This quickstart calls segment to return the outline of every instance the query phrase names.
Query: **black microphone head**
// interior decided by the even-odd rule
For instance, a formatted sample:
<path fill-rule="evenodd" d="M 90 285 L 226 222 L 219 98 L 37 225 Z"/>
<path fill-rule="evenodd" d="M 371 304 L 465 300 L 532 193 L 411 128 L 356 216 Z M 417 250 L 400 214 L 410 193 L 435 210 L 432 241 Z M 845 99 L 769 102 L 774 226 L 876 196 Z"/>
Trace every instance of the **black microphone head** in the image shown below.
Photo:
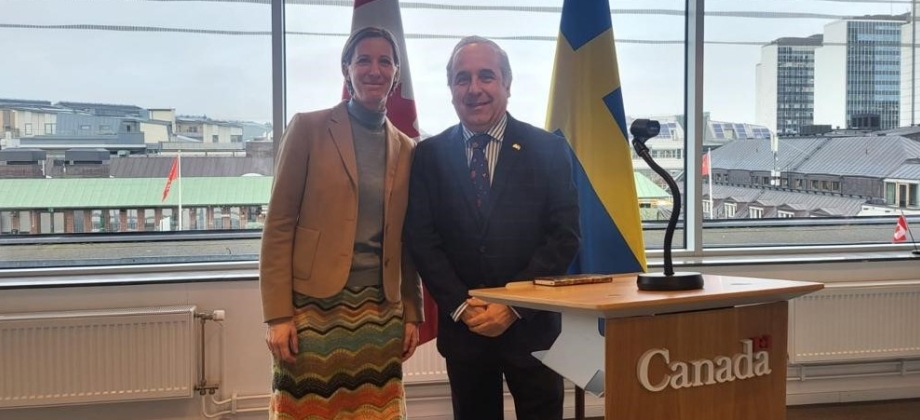
<path fill-rule="evenodd" d="M 635 119 L 630 126 L 630 132 L 634 137 L 642 140 L 643 142 L 658 135 L 660 132 L 660 124 L 657 120 L 643 119 Z"/>

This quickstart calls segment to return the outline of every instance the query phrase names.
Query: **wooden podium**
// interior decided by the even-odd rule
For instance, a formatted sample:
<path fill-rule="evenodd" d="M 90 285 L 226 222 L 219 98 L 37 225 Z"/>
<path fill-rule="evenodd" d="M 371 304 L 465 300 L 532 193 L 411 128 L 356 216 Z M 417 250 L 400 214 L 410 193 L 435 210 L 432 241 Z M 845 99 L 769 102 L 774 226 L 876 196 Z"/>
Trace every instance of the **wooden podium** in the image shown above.
<path fill-rule="evenodd" d="M 701 290 L 674 292 L 644 292 L 637 289 L 635 275 L 616 276 L 612 283 L 605 283 L 555 287 L 534 285 L 530 282 L 510 283 L 507 287 L 471 290 L 470 295 L 492 302 L 564 313 L 575 312 L 605 319 L 604 344 L 605 419 L 613 420 L 785 420 L 788 312 L 788 300 L 824 288 L 820 283 L 709 275 L 704 275 L 705 287 Z"/>

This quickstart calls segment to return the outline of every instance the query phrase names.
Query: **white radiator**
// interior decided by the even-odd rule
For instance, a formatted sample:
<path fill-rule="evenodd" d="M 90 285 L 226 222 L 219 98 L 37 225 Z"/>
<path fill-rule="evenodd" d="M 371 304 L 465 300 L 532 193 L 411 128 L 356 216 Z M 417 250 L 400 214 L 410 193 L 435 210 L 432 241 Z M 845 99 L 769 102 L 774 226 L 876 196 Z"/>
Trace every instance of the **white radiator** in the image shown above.
<path fill-rule="evenodd" d="M 789 353 L 790 363 L 821 363 L 852 362 L 889 359 L 920 358 L 920 282 L 916 285 L 874 285 L 863 283 L 858 286 L 839 285 L 830 284 L 822 291 L 794 299 L 790 306 Z"/>
<path fill-rule="evenodd" d="M 194 305 L 101 310 L 0 314 L 0 408 L 31 407 L 102 402 L 146 400 L 191 397 L 195 381 Z"/>
<path fill-rule="evenodd" d="M 418 347 L 415 353 L 403 366 L 404 382 L 409 383 L 440 382 L 447 382 L 447 374 L 445 361 L 438 352 L 436 346 L 436 339 Z"/>

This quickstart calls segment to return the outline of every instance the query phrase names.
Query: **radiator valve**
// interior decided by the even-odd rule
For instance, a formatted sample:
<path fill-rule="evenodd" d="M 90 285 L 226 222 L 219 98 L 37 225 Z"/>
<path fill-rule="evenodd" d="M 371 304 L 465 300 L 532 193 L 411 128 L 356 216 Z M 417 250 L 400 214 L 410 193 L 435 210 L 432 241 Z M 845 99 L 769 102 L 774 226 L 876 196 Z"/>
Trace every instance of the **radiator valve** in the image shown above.
<path fill-rule="evenodd" d="M 198 318 L 202 320 L 206 320 L 217 321 L 217 322 L 225 320 L 225 310 L 220 309 L 207 312 L 198 312 L 194 315 Z"/>

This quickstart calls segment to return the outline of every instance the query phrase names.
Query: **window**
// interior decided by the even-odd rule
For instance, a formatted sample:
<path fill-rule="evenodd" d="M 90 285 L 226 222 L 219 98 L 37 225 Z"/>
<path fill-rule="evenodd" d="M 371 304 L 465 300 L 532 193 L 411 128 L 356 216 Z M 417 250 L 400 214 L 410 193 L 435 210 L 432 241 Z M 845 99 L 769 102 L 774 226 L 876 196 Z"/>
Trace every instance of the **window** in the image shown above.
<path fill-rule="evenodd" d="M 158 226 L 158 230 L 163 231 L 169 231 L 177 229 L 177 221 L 174 216 L 174 212 L 172 208 L 163 208 L 162 211 L 162 217 Z"/>
<path fill-rule="evenodd" d="M 102 215 L 102 210 L 93 209 L 95 210 L 91 210 L 91 216 L 92 232 L 106 232 L 105 225 L 105 221 Z"/>
<path fill-rule="evenodd" d="M 803 245 L 881 243 L 890 221 L 870 221 L 879 214 L 890 214 L 897 207 L 910 208 L 911 187 L 887 183 L 897 170 L 875 150 L 899 150 L 904 161 L 920 158 L 912 142 L 890 139 L 869 142 L 848 152 L 829 150 L 853 141 L 853 137 L 828 137 L 816 142 L 813 136 L 779 136 L 775 156 L 768 137 L 751 136 L 750 124 L 761 125 L 776 133 L 798 133 L 805 127 L 849 127 L 848 117 L 859 116 L 854 122 L 878 124 L 881 131 L 920 124 L 920 107 L 914 105 L 914 70 L 907 63 L 914 62 L 910 27 L 903 24 L 910 19 L 912 1 L 895 6 L 869 2 L 782 2 L 755 0 L 748 2 L 706 1 L 703 86 L 703 102 L 709 121 L 733 122 L 734 142 L 726 127 L 725 138 L 712 153 L 713 169 L 731 168 L 733 179 L 751 179 L 750 186 L 714 185 L 714 194 L 730 194 L 738 199 L 738 205 L 748 205 L 748 219 L 741 223 L 764 234 L 744 235 L 747 229 L 738 229 L 736 236 L 703 221 L 702 247 L 751 246 L 761 237 L 767 243 Z M 772 214 L 773 206 L 785 208 L 776 212 L 777 219 L 801 218 L 795 225 L 772 221 L 769 225 L 755 219 Z M 821 223 L 834 223 L 839 229 L 856 223 L 862 226 L 850 235 L 835 235 Z M 752 24 L 758 28 L 755 43 L 743 33 Z M 749 74 L 749 80 L 728 83 L 732 74 Z M 774 173 L 755 182 L 751 177 L 765 169 Z M 847 162 L 859 162 L 859 170 L 846 170 Z M 873 16 L 871 22 L 850 17 Z M 835 221 L 813 221 L 808 215 Z M 777 178 L 782 188 L 769 188 Z M 738 96 L 752 98 L 745 103 L 737 100 Z M 811 19 L 816 14 L 825 14 L 825 19 Z M 886 174 L 879 168 L 892 168 Z M 712 141 L 704 136 L 702 144 Z M 757 202 L 771 205 L 751 206 Z"/>
<path fill-rule="evenodd" d="M 627 118 L 656 117 L 668 131 L 650 148 L 669 172 L 679 175 L 682 191 L 699 191 L 699 156 L 712 148 L 713 196 L 731 199 L 702 203 L 703 197 L 686 194 L 675 245 L 707 248 L 756 245 L 758 239 L 775 244 L 884 243 L 890 235 L 890 223 L 882 220 L 863 236 L 834 234 L 852 224 L 865 223 L 862 203 L 881 211 L 919 208 L 917 179 L 893 173 L 865 176 L 834 173 L 834 166 L 816 160 L 836 147 L 832 135 L 816 143 L 786 135 L 814 126 L 847 127 L 849 116 L 870 114 L 883 127 L 920 125 L 920 109 L 910 109 L 913 79 L 903 64 L 913 62 L 903 30 L 903 14 L 912 11 L 910 2 L 833 1 L 705 1 L 704 37 L 687 46 L 685 33 L 697 15 L 680 0 L 625 0 L 624 5 L 611 1 L 621 84 L 627 96 Z M 164 180 L 170 165 L 134 165 L 136 161 L 173 158 L 177 145 L 188 145 L 186 166 L 207 154 L 244 158 L 243 141 L 284 131 L 270 123 L 289 120 L 294 113 L 330 107 L 342 96 L 338 55 L 351 26 L 352 2 L 285 1 L 286 72 L 272 68 L 272 26 L 270 1 L 142 2 L 61 2 L 34 0 L 3 7 L 4 23 L 17 25 L 17 58 L 23 62 L 43 62 L 49 71 L 40 77 L 27 66 L 6 66 L 2 80 L 14 80 L 3 96 L 82 104 L 56 114 L 31 113 L 2 121 L 16 136 L 55 135 L 68 141 L 114 130 L 120 145 L 163 145 L 154 152 L 144 146 L 119 153 L 96 174 L 79 176 L 68 166 L 68 179 L 88 184 L 104 177 L 111 181 L 107 197 L 132 189 L 124 176 L 139 167 L 154 168 L 144 178 Z M 465 33 L 492 34 L 509 53 L 517 87 L 508 108 L 516 118 L 541 127 L 544 123 L 559 25 L 558 0 L 540 1 L 541 8 L 520 0 L 501 10 L 488 9 L 477 0 L 457 0 L 450 2 L 403 2 L 407 63 L 411 63 L 420 130 L 436 133 L 458 122 L 443 82 L 444 61 L 458 38 Z M 208 176 L 236 165 L 184 167 L 182 181 L 173 184 L 168 200 L 159 200 L 161 181 L 138 203 L 103 204 L 103 200 L 76 197 L 83 187 L 69 190 L 83 205 L 63 210 L 63 224 L 48 203 L 0 208 L 0 233 L 37 234 L 63 226 L 65 233 L 102 232 L 114 235 L 131 230 L 156 231 L 168 239 L 176 230 L 253 229 L 246 245 L 256 241 L 268 210 L 264 198 L 272 180 L 260 186 L 247 173 L 271 174 L 271 144 L 265 159 L 223 179 Z M 69 60 L 70 52 L 107 49 L 106 38 L 114 35 L 132 47 L 88 60 Z M 652 249 L 661 247 L 664 221 L 646 220 L 645 243 Z M 179 67 L 168 65 L 123 66 L 158 56 L 196 57 Z M 752 202 L 777 211 L 777 218 L 801 218 L 794 223 L 753 219 Z M 284 97 L 285 109 L 273 109 L 273 74 L 286 75 Z M 733 218 L 740 208 L 747 217 L 728 230 L 716 220 L 696 222 L 699 211 L 721 218 Z M 869 148 L 902 150 L 904 159 L 916 159 L 908 146 L 878 143 L 898 136 L 873 137 Z M 896 16 L 872 26 L 849 26 L 846 16 Z M 805 215 L 823 217 L 842 210 L 832 218 L 837 229 L 815 229 Z M 888 165 L 864 160 L 863 156 L 829 156 L 835 162 L 860 162 L 860 167 L 875 169 Z M 158 244 L 130 243 L 122 256 L 162 254 L 147 252 Z M 660 188 L 665 184 L 635 155 L 633 167 Z M 820 70 L 828 57 L 842 72 L 829 81 Z M 52 7 L 60 18 L 50 30 L 41 16 Z M 257 57 L 243 67 L 227 65 L 226 57 Z M 64 178 L 49 165 L 47 174 L 37 167 L 35 178 Z M 457 14 L 474 17 L 460 30 L 451 25 Z M 779 133 L 779 145 L 774 166 L 769 136 Z M 685 82 L 687 64 L 701 77 L 700 83 Z M 686 129 L 690 120 L 701 122 L 702 139 Z M 74 75 L 84 75 L 80 83 L 49 84 L 47 80 L 73 80 Z M 251 200 L 229 201 L 245 191 L 258 191 Z M 216 184 L 196 189 L 196 178 L 211 178 Z M 3 190 L 20 179 L 0 175 Z M 701 69 L 692 53 L 703 49 L 705 58 Z M 508 21 L 527 21 L 524 28 L 505 27 Z M 87 244 L 87 261 L 100 256 Z M 99 22 L 87 22 L 78 16 L 98 16 Z M 173 116 L 152 107 L 175 108 Z M 205 258 L 210 251 L 221 247 L 200 247 Z M 681 238 L 692 238 L 703 243 L 684 244 Z M 770 72 L 760 71 L 769 63 L 777 64 Z M 776 178 L 787 188 L 771 188 Z M 749 235 L 755 228 L 771 235 Z"/>
<path fill-rule="evenodd" d="M 725 217 L 728 218 L 734 218 L 736 213 L 737 205 L 734 203 L 725 203 L 724 206 Z"/>
<path fill-rule="evenodd" d="M 918 208 L 918 187 L 920 187 L 920 181 L 895 181 L 895 182 L 885 182 L 885 202 L 890 205 L 900 208 Z"/>
<path fill-rule="evenodd" d="M 156 231 L 156 210 L 152 209 L 144 209 L 144 231 Z"/>
<path fill-rule="evenodd" d="M 183 168 L 181 182 L 174 182 L 168 199 L 159 200 L 170 163 L 177 149 L 160 145 L 210 146 L 214 134 L 240 145 L 248 127 L 259 127 L 258 137 L 273 130 L 271 39 L 271 2 L 167 2 L 114 0 L 80 5 L 52 0 L 16 1 L 0 0 L 0 14 L 4 23 L 28 29 L 16 30 L 16 59 L 22 63 L 41 62 L 45 71 L 38 73 L 28 66 L 4 66 L 0 74 L 2 97 L 48 102 L 55 110 L 46 112 L 0 109 L 0 125 L 9 125 L 15 139 L 23 136 L 54 135 L 55 148 L 46 149 L 49 165 L 17 165 L 15 178 L 8 175 L 12 169 L 0 166 L 0 233 L 45 234 L 104 234 L 108 236 L 135 231 L 171 233 L 177 229 L 178 195 L 181 184 L 184 214 L 191 208 L 225 207 L 238 197 L 250 197 L 239 204 L 262 206 L 271 181 L 272 143 L 261 157 L 248 156 L 242 148 L 232 152 L 234 174 L 212 162 L 230 156 L 230 151 L 207 157 L 201 171 Z M 137 256 L 175 254 L 155 251 L 168 236 L 158 237 L 159 242 L 136 242 L 137 235 L 124 235 L 126 242 L 116 255 L 105 255 L 102 248 L 91 244 L 95 239 L 63 239 L 79 251 L 59 255 L 84 255 L 88 264 Z M 240 121 L 239 132 L 218 132 L 219 126 L 203 135 L 201 125 L 183 124 L 183 116 L 197 116 L 220 121 Z M 39 180 L 72 182 L 72 186 L 55 197 L 21 191 L 27 183 Z M 80 149 L 95 164 L 54 166 L 51 161 L 62 161 L 69 149 Z M 343 42 L 345 38 L 299 35 L 322 49 Z M 310 5 L 305 16 L 325 14 L 327 9 L 343 11 L 350 19 L 352 5 L 334 7 Z M 197 57 L 179 67 L 148 58 L 160 56 Z M 227 63 L 226 56 L 258 57 L 242 69 Z M 63 29 L 51 29 L 42 18 L 53 8 Z M 87 151 L 118 143 L 118 149 L 109 149 L 110 156 Z M 317 100 L 301 110 L 318 109 L 336 102 Z M 183 150 L 189 166 L 201 158 L 193 151 Z M 181 227 L 207 229 L 210 218 L 192 227 L 185 218 Z M 111 54 L 72 54 L 76 51 L 101 50 L 118 52 Z M 202 256 L 225 255 L 226 251 L 199 249 Z M 76 207 L 48 209 L 61 202 L 80 204 Z M 240 175 L 251 173 L 266 175 L 261 182 Z M 198 190 L 195 184 L 205 178 L 214 181 Z M 8 201 L 10 188 L 16 190 L 16 204 Z M 0 29 L 0 39 L 9 39 L 10 29 Z M 232 239 L 258 243 L 258 231 L 250 239 Z M 222 216 L 220 224 L 230 230 L 228 218 Z M 34 260 L 56 258 L 54 252 Z M 114 35 L 119 41 L 118 47 L 108 41 Z M 94 24 L 94 30 L 86 30 L 85 23 Z M 237 218 L 236 229 L 246 227 Z M 8 262 L 0 257 L 0 270 Z M 146 64 L 125 67 L 126 62 Z M 135 202 L 120 202 L 123 197 Z"/>
<path fill-rule="evenodd" d="M 18 234 L 26 234 L 37 233 L 33 225 L 32 211 L 19 211 L 19 223 Z"/>
<path fill-rule="evenodd" d="M 127 227 L 127 231 L 138 231 L 138 209 L 126 209 Z"/>
<path fill-rule="evenodd" d="M 71 212 L 73 220 L 73 233 L 82 233 L 86 232 L 85 227 L 85 218 L 87 214 L 84 210 L 72 210 Z"/>
<path fill-rule="evenodd" d="M 223 217 L 224 213 L 223 209 L 219 207 L 214 207 L 212 211 L 213 216 L 211 229 L 219 230 L 224 228 L 223 222 L 225 221 Z"/>
<path fill-rule="evenodd" d="M 13 219 L 11 211 L 0 211 L 0 234 L 10 234 L 12 230 L 12 219 Z"/>

